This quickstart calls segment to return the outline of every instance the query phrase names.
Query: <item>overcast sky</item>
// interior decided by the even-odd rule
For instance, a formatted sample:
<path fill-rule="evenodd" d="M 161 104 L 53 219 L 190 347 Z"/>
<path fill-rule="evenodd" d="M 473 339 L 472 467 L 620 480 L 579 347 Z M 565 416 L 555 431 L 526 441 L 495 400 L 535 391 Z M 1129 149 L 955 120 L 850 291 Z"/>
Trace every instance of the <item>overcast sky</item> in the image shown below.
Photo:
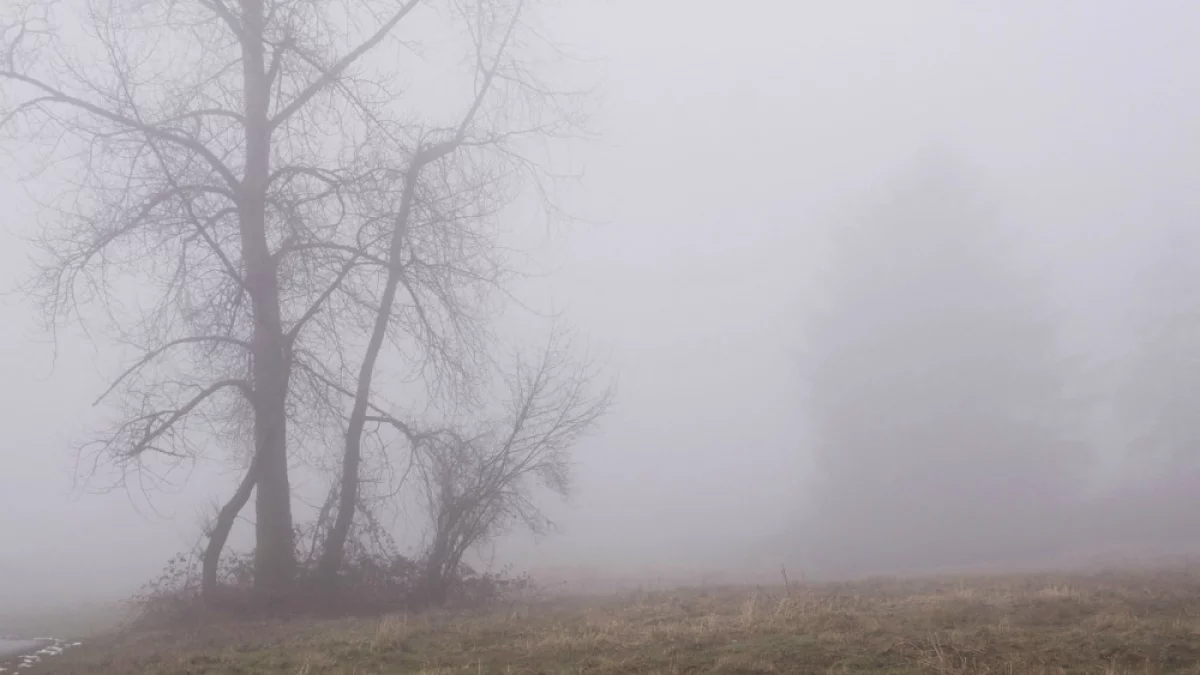
<path fill-rule="evenodd" d="M 579 448 L 577 493 L 570 506 L 553 508 L 563 534 L 548 541 L 506 548 L 520 562 L 563 563 L 684 564 L 733 542 L 770 537 L 802 502 L 806 462 L 797 384 L 798 329 L 826 231 L 839 214 L 931 146 L 949 148 L 977 166 L 1011 218 L 1026 224 L 1030 254 L 1052 266 L 1060 303 L 1107 305 L 1124 291 L 1147 224 L 1196 214 L 1200 195 L 1200 43 L 1194 39 L 1200 8 L 1194 1 L 810 2 L 791 0 L 584 0 L 564 3 L 552 23 L 561 41 L 597 61 L 587 72 L 601 75 L 600 141 L 576 149 L 586 177 L 579 206 L 597 222 L 557 231 L 542 256 L 557 271 L 539 287 L 620 375 L 618 404 L 600 432 Z M 67 594 L 94 591 L 95 577 L 133 584 L 154 573 L 168 556 L 193 542 L 204 503 L 229 492 L 229 475 L 206 468 L 184 494 L 157 499 L 158 514 L 135 508 L 124 494 L 78 496 L 72 492 L 70 447 L 113 365 L 103 345 L 69 335 L 55 352 L 34 326 L 32 304 L 13 294 L 0 305 L 0 537 L 0 598 L 26 599 L 45 589 Z M 0 280 L 13 285 L 26 273 L 30 205 L 12 183 L 0 185 L 6 216 L 0 255 Z M 1114 317 L 1080 311 L 1075 332 L 1084 337 Z M 88 562 L 88 578 L 77 575 L 81 559 Z"/>

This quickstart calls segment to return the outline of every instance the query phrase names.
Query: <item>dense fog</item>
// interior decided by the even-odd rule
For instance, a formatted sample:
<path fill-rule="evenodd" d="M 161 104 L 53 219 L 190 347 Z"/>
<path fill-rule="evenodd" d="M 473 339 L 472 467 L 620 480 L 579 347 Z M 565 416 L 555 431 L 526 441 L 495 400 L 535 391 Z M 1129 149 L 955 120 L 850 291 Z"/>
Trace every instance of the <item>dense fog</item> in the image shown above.
<path fill-rule="evenodd" d="M 554 526 L 537 536 L 518 526 L 472 552 L 478 565 L 519 569 L 573 587 L 779 579 L 781 566 L 796 579 L 1070 566 L 1188 555 L 1200 534 L 1195 486 L 1200 437 L 1200 222 L 1200 43 L 1193 39 L 1200 6 L 1189 2 L 824 3 L 609 0 L 538 6 L 541 28 L 572 55 L 544 66 L 579 89 L 594 88 L 591 136 L 574 138 L 556 151 L 580 178 L 556 198 L 577 219 L 549 224 L 533 200 L 514 200 L 499 217 L 528 274 L 514 283 L 496 330 L 514 343 L 540 345 L 553 312 L 613 389 L 612 406 L 572 448 L 569 499 L 540 491 L 534 498 Z M 44 205 L 71 183 L 73 169 L 37 171 L 36 143 L 6 132 L 0 198 L 6 206 L 0 264 L 6 294 L 0 307 L 0 492 L 0 607 L 28 607 L 124 597 L 201 539 L 206 518 L 234 489 L 245 466 L 222 453 L 203 454 L 157 487 L 144 477 L 114 487 L 114 473 L 76 450 L 113 409 L 92 403 L 137 356 L 136 345 L 77 320 L 46 331 L 27 287 L 37 255 L 30 241 L 55 224 Z M 337 464 L 312 459 L 306 440 L 305 457 L 291 457 L 296 519 L 318 510 Z M 416 551 L 428 536 L 414 506 L 400 498 L 384 520 L 402 550 Z M 409 409 L 422 410 L 421 390 L 398 376 L 392 382 Z M 230 546 L 253 545 L 250 509 L 237 524 Z M 0 114 L 29 96 L 5 81 Z M 138 305 L 141 287 L 125 280 L 128 304 Z M 105 307 L 94 303 L 84 313 L 102 323 Z"/>

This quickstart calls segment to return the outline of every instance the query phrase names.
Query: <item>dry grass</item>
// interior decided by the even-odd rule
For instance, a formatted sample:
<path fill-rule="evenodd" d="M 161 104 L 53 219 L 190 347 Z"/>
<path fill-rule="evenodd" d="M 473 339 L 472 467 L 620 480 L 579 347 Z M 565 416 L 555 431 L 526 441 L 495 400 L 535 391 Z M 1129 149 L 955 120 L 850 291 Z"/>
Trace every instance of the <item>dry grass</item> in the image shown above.
<path fill-rule="evenodd" d="M 1073 575 L 870 581 L 850 584 L 792 586 L 788 588 L 724 588 L 629 594 L 620 597 L 516 603 L 477 614 L 427 614 L 364 620 L 253 623 L 122 635 L 64 656 L 53 664 L 53 673 L 174 674 L 226 673 L 299 675 L 389 673 L 462 674 L 505 673 L 925 673 L 943 675 L 977 673 L 1200 673 L 1200 570 Z"/>

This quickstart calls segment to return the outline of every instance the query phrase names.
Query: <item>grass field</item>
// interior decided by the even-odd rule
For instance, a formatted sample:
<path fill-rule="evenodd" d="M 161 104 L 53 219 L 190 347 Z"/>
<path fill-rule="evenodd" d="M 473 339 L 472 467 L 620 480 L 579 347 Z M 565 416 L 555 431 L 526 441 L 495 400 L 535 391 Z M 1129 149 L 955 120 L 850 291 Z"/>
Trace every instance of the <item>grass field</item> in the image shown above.
<path fill-rule="evenodd" d="M 869 581 L 849 584 L 694 589 L 636 593 L 601 598 L 525 600 L 470 614 L 435 613 L 377 619 L 243 623 L 121 634 L 70 652 L 42 670 L 59 674 L 257 674 L 480 673 L 1015 673 L 1200 673 L 1200 569 L 1170 571 Z"/>

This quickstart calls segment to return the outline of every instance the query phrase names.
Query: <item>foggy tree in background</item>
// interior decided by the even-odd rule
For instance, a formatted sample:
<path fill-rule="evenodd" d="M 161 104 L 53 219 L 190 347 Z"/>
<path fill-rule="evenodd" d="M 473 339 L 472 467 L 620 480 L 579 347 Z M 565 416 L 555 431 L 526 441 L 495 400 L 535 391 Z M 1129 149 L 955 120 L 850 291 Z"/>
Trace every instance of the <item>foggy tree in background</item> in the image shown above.
<path fill-rule="evenodd" d="M 876 567 L 862 571 L 908 571 L 940 565 L 1001 562 L 999 557 L 1033 545 L 1039 521 L 1051 515 L 1071 489 L 1077 447 L 1071 440 L 1067 374 L 1056 350 L 1055 326 L 1038 283 L 1022 270 L 1005 227 L 966 170 L 943 156 L 923 162 L 836 231 L 824 287 L 826 304 L 808 318 L 805 409 L 812 426 L 820 481 L 815 498 L 813 539 L 802 542 L 808 551 L 840 569 L 851 561 Z"/>
<path fill-rule="evenodd" d="M 1190 227 L 1177 227 L 1170 230 L 1146 268 L 1143 285 L 1130 315 L 1135 327 L 1132 357 L 1125 365 L 1117 399 L 1120 419 L 1129 426 L 1133 442 L 1127 458 L 1145 478 L 1159 479 L 1193 474 L 1200 466 L 1200 293 L 1200 240 Z"/>
<path fill-rule="evenodd" d="M 1091 550 L 1147 560 L 1176 555 L 1195 555 L 1197 539 L 1184 533 L 1197 532 L 1197 505 L 1196 481 L 1200 474 L 1200 357 L 1200 298 L 1196 292 L 1200 279 L 1200 240 L 1193 226 L 1178 223 L 1147 227 L 1152 245 L 1141 260 L 1141 273 L 1134 279 L 1120 332 L 1126 348 L 1114 362 L 1115 387 L 1109 390 L 1107 441 L 1117 469 L 1091 498 L 1071 531 Z"/>
<path fill-rule="evenodd" d="M 249 413 L 253 448 L 244 480 L 218 524 L 231 520 L 253 487 L 256 504 L 255 584 L 268 591 L 286 589 L 296 572 L 289 461 L 322 452 L 331 429 L 340 429 L 344 404 L 353 400 L 358 431 L 346 436 L 346 481 L 357 490 L 353 447 L 366 410 L 390 408 L 385 400 L 371 401 L 372 350 L 386 339 L 395 352 L 399 375 L 465 388 L 483 357 L 492 305 L 486 293 L 509 273 L 496 245 L 495 214 L 513 198 L 513 176 L 537 171 L 522 141 L 566 132 L 568 117 L 546 114 L 541 102 L 555 98 L 509 56 L 519 31 L 523 47 L 538 40 L 515 2 L 312 2 L 308 0 L 199 0 L 193 3 L 136 4 L 96 1 L 76 12 L 61 4 L 30 2 L 7 7 L 11 19 L 0 27 L 0 121 L 13 142 L 40 141 L 50 169 L 66 171 L 69 190 L 46 207 L 40 291 L 53 324 L 99 309 L 105 327 L 136 354 L 105 395 L 116 399 L 120 415 L 92 447 L 97 461 L 111 462 L 141 482 L 210 454 L 210 443 L 243 409 Z M 413 100 L 394 65 L 410 55 L 391 36 L 414 20 L 427 31 L 445 17 L 467 39 L 469 71 L 446 101 Z M 347 495 L 338 516 L 338 531 L 353 516 L 353 494 Z"/>

